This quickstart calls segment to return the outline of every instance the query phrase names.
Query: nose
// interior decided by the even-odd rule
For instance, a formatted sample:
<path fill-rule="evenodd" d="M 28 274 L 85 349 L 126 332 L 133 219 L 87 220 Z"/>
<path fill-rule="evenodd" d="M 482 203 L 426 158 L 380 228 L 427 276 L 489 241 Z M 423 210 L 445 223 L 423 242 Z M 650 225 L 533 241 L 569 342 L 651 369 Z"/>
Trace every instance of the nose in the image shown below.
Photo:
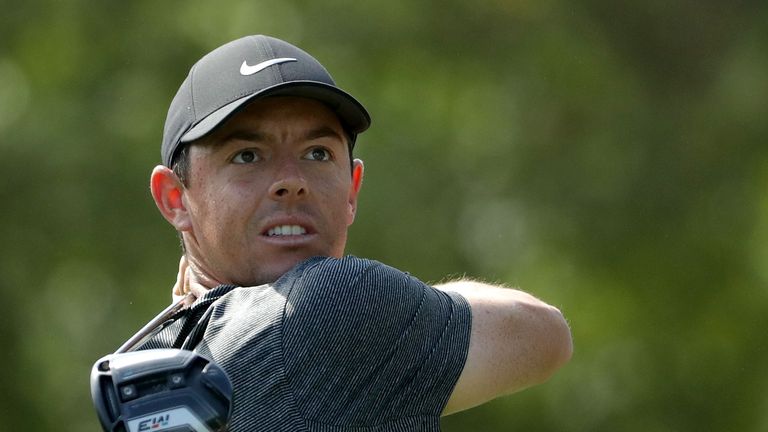
<path fill-rule="evenodd" d="M 277 201 L 284 201 L 302 198 L 309 193 L 308 183 L 295 164 L 284 164 L 278 172 L 272 184 L 269 189 L 269 194 L 271 198 Z"/>

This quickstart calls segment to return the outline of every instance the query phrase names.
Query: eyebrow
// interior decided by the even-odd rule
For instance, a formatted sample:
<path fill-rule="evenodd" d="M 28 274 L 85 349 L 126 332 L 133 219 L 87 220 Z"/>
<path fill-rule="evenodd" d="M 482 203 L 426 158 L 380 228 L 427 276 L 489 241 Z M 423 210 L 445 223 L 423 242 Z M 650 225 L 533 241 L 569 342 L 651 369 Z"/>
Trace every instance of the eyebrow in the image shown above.
<path fill-rule="evenodd" d="M 323 126 L 310 130 L 305 136 L 306 139 L 311 140 L 323 138 L 334 138 L 338 139 L 344 143 L 344 139 L 338 132 L 331 128 L 326 126 Z"/>

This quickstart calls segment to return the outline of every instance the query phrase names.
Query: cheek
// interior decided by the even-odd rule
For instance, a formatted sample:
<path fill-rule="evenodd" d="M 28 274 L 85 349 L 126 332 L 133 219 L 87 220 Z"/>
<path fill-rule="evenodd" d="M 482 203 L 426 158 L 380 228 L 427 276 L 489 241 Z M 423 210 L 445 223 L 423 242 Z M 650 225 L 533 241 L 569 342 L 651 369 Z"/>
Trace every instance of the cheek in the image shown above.
<path fill-rule="evenodd" d="M 224 191 L 207 187 L 197 191 L 199 192 L 190 203 L 190 214 L 198 231 L 210 240 L 223 236 L 222 229 L 228 226 L 233 226 L 238 214 L 238 207 L 229 205 L 231 200 L 227 198 Z"/>
<path fill-rule="evenodd" d="M 355 215 L 355 203 L 350 201 L 349 186 L 348 184 L 347 187 L 336 190 L 333 197 L 334 209 L 337 223 L 344 226 L 345 229 L 353 223 Z"/>
<path fill-rule="evenodd" d="M 320 193 L 322 196 L 323 202 L 333 206 L 335 212 L 346 212 L 348 208 L 349 198 L 349 193 L 351 186 L 351 180 L 348 178 L 343 178 L 338 176 L 331 179 L 319 179 L 315 184 L 320 185 Z"/>

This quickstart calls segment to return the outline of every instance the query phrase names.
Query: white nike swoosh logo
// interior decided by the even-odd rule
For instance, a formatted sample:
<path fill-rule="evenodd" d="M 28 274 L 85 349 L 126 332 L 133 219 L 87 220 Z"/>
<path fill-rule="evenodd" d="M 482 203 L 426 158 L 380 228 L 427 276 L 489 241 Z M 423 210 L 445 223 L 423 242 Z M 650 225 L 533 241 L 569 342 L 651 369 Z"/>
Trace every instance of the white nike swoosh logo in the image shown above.
<path fill-rule="evenodd" d="M 248 66 L 247 61 L 243 61 L 243 62 L 240 68 L 240 74 L 244 76 L 252 75 L 261 71 L 270 66 L 281 63 L 297 61 L 297 59 L 293 58 L 277 58 L 275 59 L 267 60 L 252 66 Z"/>

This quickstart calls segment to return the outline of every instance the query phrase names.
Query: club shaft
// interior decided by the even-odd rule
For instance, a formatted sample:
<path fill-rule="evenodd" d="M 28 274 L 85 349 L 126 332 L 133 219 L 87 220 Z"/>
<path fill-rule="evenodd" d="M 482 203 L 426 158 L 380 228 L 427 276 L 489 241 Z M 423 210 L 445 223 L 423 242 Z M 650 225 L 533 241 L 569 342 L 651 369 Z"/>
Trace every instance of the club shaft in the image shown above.
<path fill-rule="evenodd" d="M 193 299 L 192 293 L 187 295 L 169 306 L 149 322 L 117 349 L 116 354 L 127 352 L 144 342 L 150 337 L 151 337 L 159 326 L 166 321 L 173 315 L 184 308 L 185 302 L 189 299 Z"/>

